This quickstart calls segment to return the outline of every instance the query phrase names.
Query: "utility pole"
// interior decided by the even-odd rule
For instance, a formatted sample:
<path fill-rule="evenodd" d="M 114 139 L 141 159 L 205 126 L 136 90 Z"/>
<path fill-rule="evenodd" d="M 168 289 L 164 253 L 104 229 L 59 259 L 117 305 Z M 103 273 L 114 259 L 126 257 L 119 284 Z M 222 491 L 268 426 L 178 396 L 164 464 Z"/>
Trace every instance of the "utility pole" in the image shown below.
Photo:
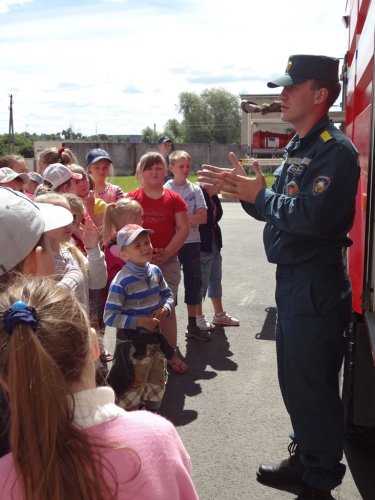
<path fill-rule="evenodd" d="M 9 116 L 9 124 L 8 143 L 8 153 L 13 153 L 14 151 L 14 134 L 13 113 L 13 95 L 9 95 L 10 99 L 10 103 L 9 110 L 10 111 Z"/>

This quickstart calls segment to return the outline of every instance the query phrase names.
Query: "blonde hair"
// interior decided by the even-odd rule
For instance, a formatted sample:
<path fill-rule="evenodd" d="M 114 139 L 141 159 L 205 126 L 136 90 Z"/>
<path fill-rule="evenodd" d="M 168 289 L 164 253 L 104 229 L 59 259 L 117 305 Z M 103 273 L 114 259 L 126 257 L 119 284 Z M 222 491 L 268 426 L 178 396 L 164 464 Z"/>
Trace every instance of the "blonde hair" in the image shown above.
<path fill-rule="evenodd" d="M 44 150 L 39 154 L 38 161 L 38 171 L 43 172 L 46 167 L 51 164 L 56 163 L 61 163 L 64 165 L 68 165 L 73 163 L 77 163 L 77 159 L 73 153 L 69 148 L 62 147 L 58 148 L 56 147 L 52 147 Z"/>
<path fill-rule="evenodd" d="M 103 228 L 103 240 L 105 244 L 108 243 L 115 232 L 119 231 L 121 228 L 118 221 L 120 217 L 123 223 L 125 218 L 125 223 L 128 224 L 133 222 L 134 216 L 142 214 L 142 207 L 138 201 L 130 198 L 120 198 L 117 202 L 108 204 L 105 210 Z"/>
<path fill-rule="evenodd" d="M 188 160 L 191 161 L 191 156 L 185 151 L 181 150 L 177 150 L 172 152 L 171 152 L 169 156 L 169 163 L 173 165 L 174 165 L 180 160 L 183 158 Z"/>
<path fill-rule="evenodd" d="M 117 498 L 117 484 L 111 489 L 104 479 L 102 471 L 104 466 L 115 479 L 114 471 L 108 464 L 104 464 L 99 451 L 106 443 L 95 443 L 73 423 L 74 397 L 69 389 L 78 382 L 90 356 L 92 345 L 89 330 L 89 323 L 83 308 L 70 291 L 57 287 L 53 281 L 46 278 L 29 278 L 20 278 L 0 295 L 0 319 L 4 320 L 4 314 L 15 301 L 22 301 L 36 310 L 37 324 L 34 329 L 26 323 L 17 323 L 10 334 L 3 329 L 3 321 L 0 322 L 0 379 L 8 393 L 10 409 L 10 444 L 16 469 L 20 476 L 25 499 L 56 500 L 104 500 Z"/>
<path fill-rule="evenodd" d="M 136 177 L 139 178 L 139 175 L 143 173 L 146 170 L 150 169 L 153 165 L 158 164 L 163 164 L 166 170 L 166 164 L 165 160 L 161 154 L 157 152 L 148 152 L 141 157 L 137 165 L 136 170 Z"/>
<path fill-rule="evenodd" d="M 72 211 L 73 209 L 70 203 L 80 205 L 80 201 L 82 203 L 79 197 L 71 193 L 61 194 L 54 192 L 41 194 L 35 197 L 34 201 L 38 203 L 49 203 L 55 205 L 62 206 L 68 210 Z M 84 276 L 87 276 L 88 270 L 85 261 L 84 255 L 76 245 L 72 243 L 65 243 L 60 245 L 62 251 L 66 250 L 73 255 L 77 262 Z M 78 200 L 74 199 L 78 197 Z M 66 196 L 71 195 L 73 196 Z M 84 212 L 84 206 L 83 209 Z"/>
<path fill-rule="evenodd" d="M 70 211 L 78 213 L 82 215 L 82 216 L 85 214 L 86 210 L 83 202 L 81 198 L 77 195 L 73 193 L 64 193 L 63 196 L 67 201 L 69 205 L 70 209 Z"/>
<path fill-rule="evenodd" d="M 81 174 L 83 177 L 87 177 L 88 175 L 84 167 L 76 163 L 71 163 L 73 164 L 69 164 L 68 167 L 72 172 Z"/>
<path fill-rule="evenodd" d="M 23 164 L 27 167 L 24 157 L 20 155 L 10 154 L 0 157 L 0 169 L 6 167 L 10 168 L 18 172 L 17 167 L 17 165 Z"/>

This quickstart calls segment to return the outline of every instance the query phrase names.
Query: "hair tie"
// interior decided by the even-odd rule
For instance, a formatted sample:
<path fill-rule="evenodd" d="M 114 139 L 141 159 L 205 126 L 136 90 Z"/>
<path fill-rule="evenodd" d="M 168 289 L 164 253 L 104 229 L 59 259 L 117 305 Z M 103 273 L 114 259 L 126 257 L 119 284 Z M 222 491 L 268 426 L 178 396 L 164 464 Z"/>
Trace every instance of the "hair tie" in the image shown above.
<path fill-rule="evenodd" d="M 22 301 L 17 301 L 12 304 L 11 308 L 5 311 L 3 316 L 3 320 L 4 330 L 10 335 L 13 331 L 15 326 L 20 323 L 25 323 L 29 325 L 34 330 L 36 330 L 37 324 L 37 316 L 35 308 L 28 306 Z"/>
<path fill-rule="evenodd" d="M 60 147 L 58 150 L 58 154 L 60 155 L 65 151 L 65 147 Z"/>

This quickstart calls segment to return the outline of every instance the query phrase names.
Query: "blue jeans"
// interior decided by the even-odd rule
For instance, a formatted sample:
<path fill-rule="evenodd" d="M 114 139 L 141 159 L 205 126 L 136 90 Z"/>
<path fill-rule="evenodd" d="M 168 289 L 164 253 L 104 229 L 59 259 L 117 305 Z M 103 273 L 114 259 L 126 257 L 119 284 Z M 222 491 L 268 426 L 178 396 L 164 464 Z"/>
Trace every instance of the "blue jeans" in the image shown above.
<path fill-rule="evenodd" d="M 222 258 L 220 250 L 214 243 L 212 247 L 212 252 L 201 252 L 201 263 L 202 285 L 201 293 L 203 300 L 208 292 L 208 298 L 222 298 Z"/>

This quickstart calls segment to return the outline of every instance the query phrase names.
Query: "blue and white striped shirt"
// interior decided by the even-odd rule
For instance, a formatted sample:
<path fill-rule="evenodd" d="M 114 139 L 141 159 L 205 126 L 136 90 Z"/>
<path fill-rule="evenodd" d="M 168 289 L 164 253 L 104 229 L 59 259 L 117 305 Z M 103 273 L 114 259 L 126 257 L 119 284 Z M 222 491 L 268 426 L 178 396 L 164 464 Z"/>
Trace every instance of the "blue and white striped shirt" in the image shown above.
<path fill-rule="evenodd" d="M 121 270 L 116 275 L 110 286 L 108 295 L 104 311 L 104 323 L 109 326 L 136 330 L 136 321 L 140 316 L 151 317 L 154 311 L 162 307 L 166 307 L 171 311 L 174 305 L 173 293 L 165 281 L 161 271 L 158 267 L 152 264 L 147 264 L 143 267 L 139 267 L 131 263 L 127 262 Z"/>

